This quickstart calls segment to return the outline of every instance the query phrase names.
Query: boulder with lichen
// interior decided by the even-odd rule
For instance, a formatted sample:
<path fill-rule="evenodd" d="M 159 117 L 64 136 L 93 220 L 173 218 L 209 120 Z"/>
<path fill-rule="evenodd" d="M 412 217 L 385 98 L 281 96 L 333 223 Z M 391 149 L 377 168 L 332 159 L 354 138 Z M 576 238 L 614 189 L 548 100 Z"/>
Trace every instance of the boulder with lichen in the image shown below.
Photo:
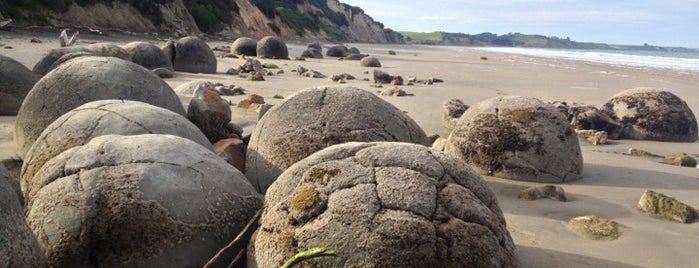
<path fill-rule="evenodd" d="M 301 267 L 516 267 L 517 263 L 515 246 L 506 227 L 505 219 L 494 195 L 482 178 L 458 159 L 421 145 L 395 142 L 351 142 L 329 147 L 313 154 L 289 168 L 270 187 L 265 197 L 266 208 L 260 219 L 260 225 L 247 252 L 248 267 L 278 267 L 288 258 L 311 248 L 327 248 L 335 251 L 338 256 L 331 258 L 318 258 L 305 261 Z"/>
<path fill-rule="evenodd" d="M 619 93 L 610 99 L 604 106 L 602 111 L 623 124 L 624 127 L 620 138 L 632 139 L 683 142 L 693 142 L 699 140 L 699 132 L 696 118 L 687 103 L 671 92 L 652 88 L 633 88 Z"/>
<path fill-rule="evenodd" d="M 564 189 L 560 186 L 548 185 L 536 187 L 531 187 L 523 190 L 518 193 L 518 198 L 525 200 L 535 200 L 543 198 L 546 198 L 562 202 L 566 202 L 567 200 Z"/>
<path fill-rule="evenodd" d="M 679 201 L 674 198 L 665 195 L 651 190 L 646 190 L 637 203 L 637 208 L 642 212 L 655 215 L 663 219 L 681 223 L 691 223 L 696 217 L 696 210 L 692 207 Z"/>
<path fill-rule="evenodd" d="M 626 226 L 612 220 L 605 219 L 595 215 L 588 215 L 586 216 L 576 217 L 568 221 L 567 225 L 570 230 L 585 238 L 597 240 L 616 240 L 621 237 Z"/>
<path fill-rule="evenodd" d="M 509 179 L 542 182 L 565 182 L 580 179 L 583 167 L 583 159 L 577 136 L 562 114 L 549 104 L 534 98 L 511 96 L 488 99 L 470 107 L 459 119 L 449 137 L 446 152 L 461 158 L 469 164 L 479 173 Z"/>

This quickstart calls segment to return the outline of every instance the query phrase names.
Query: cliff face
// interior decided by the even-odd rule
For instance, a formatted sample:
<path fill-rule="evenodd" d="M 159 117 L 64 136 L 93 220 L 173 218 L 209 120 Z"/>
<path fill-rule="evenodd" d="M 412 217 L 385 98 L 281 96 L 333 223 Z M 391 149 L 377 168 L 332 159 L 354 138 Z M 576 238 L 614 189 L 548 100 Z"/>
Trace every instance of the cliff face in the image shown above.
<path fill-rule="evenodd" d="M 160 32 L 199 33 L 203 31 L 232 36 L 246 36 L 259 38 L 269 35 L 275 35 L 287 39 L 300 39 L 313 40 L 324 39 L 335 41 L 377 43 L 404 43 L 403 37 L 398 33 L 386 28 L 380 23 L 375 21 L 358 7 L 353 7 L 335 0 L 298 0 L 294 1 L 236 0 L 203 1 L 199 0 L 143 0 L 139 1 L 121 0 L 107 0 L 81 1 L 81 5 L 69 0 L 64 0 L 65 5 L 58 7 L 48 1 L 45 7 L 49 14 L 33 14 L 31 8 L 13 7 L 0 8 L 0 12 L 23 24 L 45 24 L 57 27 L 79 26 L 101 29 L 117 29 L 135 32 Z M 15 16 L 8 16 L 8 12 Z"/>

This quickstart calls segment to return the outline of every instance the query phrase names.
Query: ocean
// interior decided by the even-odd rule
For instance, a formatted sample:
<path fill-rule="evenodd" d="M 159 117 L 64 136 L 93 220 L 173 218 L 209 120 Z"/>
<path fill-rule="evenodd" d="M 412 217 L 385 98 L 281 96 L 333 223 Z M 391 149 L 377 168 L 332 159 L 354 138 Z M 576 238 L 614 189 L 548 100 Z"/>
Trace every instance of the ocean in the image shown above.
<path fill-rule="evenodd" d="M 622 65 L 638 67 L 663 68 L 682 71 L 699 72 L 699 53 L 662 52 L 656 51 L 626 50 L 591 50 L 557 49 L 523 48 L 503 47 L 476 48 L 480 50 L 507 53 L 552 58 L 584 61 L 617 65 Z"/>

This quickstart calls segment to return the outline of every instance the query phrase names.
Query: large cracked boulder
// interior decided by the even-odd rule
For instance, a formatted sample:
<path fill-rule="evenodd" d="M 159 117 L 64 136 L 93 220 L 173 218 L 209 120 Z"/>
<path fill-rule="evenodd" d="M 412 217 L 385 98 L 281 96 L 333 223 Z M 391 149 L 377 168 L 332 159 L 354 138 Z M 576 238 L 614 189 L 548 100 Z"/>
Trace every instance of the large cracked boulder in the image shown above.
<path fill-rule="evenodd" d="M 257 56 L 261 58 L 280 59 L 289 59 L 288 53 L 288 49 L 285 43 L 281 38 L 273 36 L 266 36 L 257 42 L 256 52 Z"/>
<path fill-rule="evenodd" d="M 44 182 L 34 181 L 34 176 L 50 159 L 71 148 L 84 145 L 97 136 L 110 135 L 168 134 L 189 139 L 213 151 L 212 145 L 198 128 L 183 116 L 163 108 L 136 101 L 106 100 L 100 100 L 81 105 L 58 118 L 46 128 L 36 140 L 24 159 L 20 178 L 24 196 L 30 199 L 40 188 L 35 184 L 44 185 Z"/>
<path fill-rule="evenodd" d="M 162 48 L 163 52 L 167 57 L 171 57 L 173 64 L 174 71 L 193 73 L 216 73 L 217 67 L 217 61 L 214 53 L 207 43 L 200 39 L 199 38 L 190 36 L 179 39 L 177 42 L 169 42 Z"/>
<path fill-rule="evenodd" d="M 470 107 L 460 118 L 449 136 L 445 151 L 465 161 L 479 173 L 508 179 L 541 182 L 564 182 L 579 179 L 582 172 L 583 160 L 577 136 L 563 115 L 551 105 L 534 98 L 511 96 L 506 96 L 488 99 Z"/>
<path fill-rule="evenodd" d="M 604 106 L 602 111 L 623 124 L 624 128 L 621 134 L 621 138 L 644 140 L 650 140 L 680 142 L 692 142 L 697 141 L 699 132 L 696 119 L 693 112 L 685 102 L 677 96 L 670 92 L 651 88 L 634 88 L 620 92 L 609 100 Z"/>
<path fill-rule="evenodd" d="M 37 240 L 28 225 L 25 219 L 22 205 L 20 199 L 16 190 L 13 186 L 15 180 L 5 166 L 0 163 L 0 263 L 0 267 L 46 267 L 46 261 L 44 254 Z"/>
<path fill-rule="evenodd" d="M 0 55 L 0 115 L 16 115 L 25 97 L 34 85 L 39 80 L 39 76 L 20 63 L 13 59 L 4 55 Z"/>
<path fill-rule="evenodd" d="M 409 117 L 392 105 L 373 94 L 364 90 L 352 87 L 334 86 L 336 87 L 320 87 L 303 90 L 285 99 L 270 109 L 257 124 L 248 146 L 246 165 L 246 174 L 260 192 L 264 192 L 269 186 L 283 171 L 294 163 L 328 146 L 351 141 L 399 141 L 429 145 L 430 142 L 423 130 Z"/>
<path fill-rule="evenodd" d="M 257 41 L 247 37 L 238 37 L 232 44 L 230 49 L 230 53 L 236 55 L 253 56 L 257 56 Z"/>
<path fill-rule="evenodd" d="M 14 138 L 18 155 L 23 158 L 36 139 L 47 126 L 57 118 L 71 110 L 85 103 L 98 100 L 109 99 L 135 100 L 144 102 L 167 109 L 184 116 L 185 112 L 180 100 L 171 88 L 157 76 L 143 67 L 131 62 L 111 57 L 82 57 L 64 63 L 38 81 L 26 97 L 17 115 Z"/>
<path fill-rule="evenodd" d="M 72 148 L 53 158 L 37 175 L 37 179 L 47 182 L 27 204 L 27 219 L 41 246 L 45 250 L 49 265 L 53 267 L 75 266 L 80 267 L 195 267 L 207 262 L 213 254 L 235 238 L 262 203 L 261 198 L 241 173 L 210 150 L 190 140 L 176 136 L 147 134 L 149 135 L 123 136 L 110 135 L 97 137 L 85 145 Z M 223 256 L 228 262 L 235 256 Z"/>
<path fill-rule="evenodd" d="M 352 142 L 330 147 L 316 153 L 290 167 L 270 187 L 265 197 L 266 208 L 261 216 L 260 225 L 248 250 L 248 267 L 277 267 L 294 254 L 313 248 L 327 248 L 335 251 L 337 256 L 311 259 L 301 263 L 299 267 L 516 267 L 517 259 L 514 244 L 506 227 L 506 221 L 494 195 L 481 177 L 458 159 L 421 145 L 391 142 L 358 143 Z"/>
<path fill-rule="evenodd" d="M 589 130 L 602 131 L 606 132 L 609 138 L 614 139 L 619 139 L 623 127 L 621 123 L 613 119 L 607 114 L 592 105 L 575 102 L 555 101 L 550 103 L 557 109 L 564 114 L 575 130 Z"/>
<path fill-rule="evenodd" d="M 164 68 L 174 72 L 172 62 L 158 46 L 145 42 L 132 42 L 122 46 L 122 48 L 128 52 L 131 56 L 131 61 L 148 69 L 151 70 L 159 68 Z"/>

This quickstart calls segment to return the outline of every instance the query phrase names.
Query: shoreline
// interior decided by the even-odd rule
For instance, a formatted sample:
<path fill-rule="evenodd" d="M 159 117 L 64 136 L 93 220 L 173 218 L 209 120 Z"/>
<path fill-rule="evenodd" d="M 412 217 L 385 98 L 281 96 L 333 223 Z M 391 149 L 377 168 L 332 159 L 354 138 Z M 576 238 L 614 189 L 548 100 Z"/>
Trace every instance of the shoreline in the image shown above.
<path fill-rule="evenodd" d="M 661 164 L 648 159 L 623 155 L 630 148 L 636 148 L 667 156 L 684 151 L 696 157 L 699 152 L 699 142 L 683 143 L 625 140 L 612 140 L 610 145 L 596 146 L 580 141 L 584 162 L 583 179 L 558 185 L 565 189 L 570 201 L 564 203 L 551 200 L 524 201 L 517 199 L 517 192 L 525 187 L 545 185 L 538 183 L 506 180 L 493 177 L 483 176 L 497 197 L 518 250 L 521 267 L 688 267 L 699 263 L 699 256 L 695 253 L 699 234 L 696 221 L 691 224 L 680 224 L 661 220 L 637 211 L 634 207 L 645 188 L 658 191 L 695 207 L 699 207 L 699 172 L 695 169 Z M 446 138 L 449 133 L 442 126 L 442 104 L 449 99 L 458 98 L 468 105 L 496 96 L 515 95 L 535 97 L 545 101 L 576 101 L 600 106 L 618 92 L 635 87 L 653 87 L 669 90 L 684 100 L 699 118 L 699 73 L 690 74 L 664 69 L 641 69 L 602 64 L 480 51 L 469 47 L 369 44 L 346 44 L 359 48 L 361 52 L 377 56 L 384 67 L 379 69 L 392 75 L 415 76 L 419 79 L 433 77 L 443 79 L 444 83 L 399 87 L 415 96 L 397 97 L 381 97 L 405 112 L 417 122 L 427 134 L 434 133 Z M 288 96 L 301 89 L 324 85 L 339 85 L 328 80 L 302 77 L 292 72 L 299 65 L 328 75 L 348 73 L 358 78 L 343 84 L 375 92 L 380 89 L 370 87 L 373 83 L 362 78 L 372 79 L 371 68 L 360 67 L 358 62 L 327 57 L 323 59 L 291 60 L 260 60 L 278 65 L 286 73 L 265 77 L 266 81 L 256 82 L 225 74 L 226 70 L 244 63 L 244 59 L 218 58 L 217 74 L 176 73 L 174 78 L 164 80 L 173 88 L 188 81 L 201 80 L 242 86 L 250 94 L 262 95 L 269 104 L 279 103 L 272 95 Z M 564 224 L 571 218 L 592 214 L 617 221 L 629 227 L 620 239 L 612 241 L 586 240 L 569 231 Z M 31 68 L 49 48 L 58 48 L 58 40 L 40 36 L 42 43 L 29 43 L 33 35 L 2 36 L 0 44 L 10 44 L 14 49 L 0 48 L 0 54 L 9 56 Z M 13 150 L 14 116 L 1 116 L 0 121 L 0 159 L 6 159 Z M 254 126 L 256 114 L 232 106 L 233 123 L 244 124 L 247 130 Z M 305 46 L 292 41 L 287 44 L 292 58 L 301 54 Z M 82 46 L 87 41 L 106 39 L 85 35 L 77 43 Z M 224 97 L 235 105 L 243 96 Z M 226 42 L 212 41 L 209 46 L 230 45 Z M 388 49 L 394 50 L 397 55 L 386 55 Z M 163 41 L 145 40 L 160 45 Z M 120 44 L 137 39 L 128 39 Z"/>

